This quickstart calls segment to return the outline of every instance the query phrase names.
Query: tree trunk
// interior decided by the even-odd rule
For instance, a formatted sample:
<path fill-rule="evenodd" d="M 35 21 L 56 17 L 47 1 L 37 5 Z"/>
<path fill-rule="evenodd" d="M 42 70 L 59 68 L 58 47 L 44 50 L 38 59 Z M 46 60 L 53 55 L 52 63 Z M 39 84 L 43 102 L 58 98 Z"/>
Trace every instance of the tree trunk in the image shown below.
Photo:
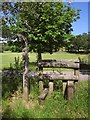
<path fill-rule="evenodd" d="M 42 60 L 42 56 L 40 51 L 38 51 L 37 58 L 37 62 Z"/>
<path fill-rule="evenodd" d="M 28 100 L 29 96 L 29 85 L 28 72 L 28 65 L 29 61 L 28 52 L 28 43 L 26 38 L 25 43 L 25 48 L 21 51 L 23 52 L 22 55 L 25 67 L 24 69 L 23 76 L 23 96 L 24 100 Z"/>

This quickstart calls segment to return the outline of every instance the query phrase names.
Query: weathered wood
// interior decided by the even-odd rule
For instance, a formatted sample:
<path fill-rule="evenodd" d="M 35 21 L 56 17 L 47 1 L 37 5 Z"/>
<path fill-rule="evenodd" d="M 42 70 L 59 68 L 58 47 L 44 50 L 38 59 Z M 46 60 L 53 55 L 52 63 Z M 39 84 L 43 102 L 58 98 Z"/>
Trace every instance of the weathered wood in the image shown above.
<path fill-rule="evenodd" d="M 74 69 L 74 75 L 78 75 L 79 77 L 79 69 Z"/>
<path fill-rule="evenodd" d="M 79 69 L 74 69 L 74 75 L 77 75 L 79 78 Z M 74 81 L 74 85 L 75 91 L 78 87 L 78 80 Z"/>
<path fill-rule="evenodd" d="M 74 81 L 74 85 L 75 91 L 78 87 L 78 80 Z"/>
<path fill-rule="evenodd" d="M 41 94 L 43 90 L 43 80 L 39 80 L 39 93 Z"/>
<path fill-rule="evenodd" d="M 80 65 L 79 61 L 74 61 L 60 60 L 61 61 L 53 60 L 41 60 L 43 61 L 39 61 L 38 64 L 39 70 L 43 72 L 42 73 L 38 75 L 39 80 L 49 80 L 49 95 L 51 95 L 53 91 L 53 80 L 62 80 L 63 82 L 63 95 L 66 95 L 66 91 L 67 93 L 68 100 L 70 100 L 73 98 L 74 86 L 74 82 L 75 84 L 75 88 L 76 88 L 79 77 L 79 71 Z M 51 71 L 44 73 L 43 70 L 43 68 L 67 68 L 74 69 L 74 76 L 73 74 L 69 75 L 70 74 L 64 74 L 64 75 L 59 72 L 54 72 L 56 71 L 50 72 Z"/>
<path fill-rule="evenodd" d="M 53 81 L 51 79 L 49 82 L 49 95 L 50 97 L 53 91 Z"/>
<path fill-rule="evenodd" d="M 65 96 L 66 89 L 67 85 L 67 81 L 63 81 L 62 86 L 63 84 L 63 95 Z"/>
<path fill-rule="evenodd" d="M 39 101 L 40 100 L 44 100 L 46 97 L 48 93 L 48 88 L 45 88 L 42 92 L 40 96 L 38 96 Z"/>
<path fill-rule="evenodd" d="M 67 86 L 67 94 L 68 100 L 72 100 L 73 98 L 74 90 L 74 86 L 73 81 L 68 81 Z"/>
<path fill-rule="evenodd" d="M 25 42 L 25 46 L 26 46 L 23 50 L 23 54 L 22 55 L 25 67 L 23 75 L 23 98 L 24 100 L 28 100 L 29 96 L 29 85 L 28 72 L 28 68 L 29 60 L 28 53 L 28 49 L 27 42 Z"/>
<path fill-rule="evenodd" d="M 43 60 L 39 62 L 38 63 L 39 68 L 40 67 L 49 68 L 53 68 L 51 67 L 56 68 L 71 68 L 69 69 L 79 68 L 79 62 L 66 61 L 60 60 L 62 61 L 50 60 Z"/>
<path fill-rule="evenodd" d="M 48 80 L 46 79 L 51 80 L 78 80 L 78 76 L 74 75 L 64 75 L 56 74 L 52 73 L 54 74 L 43 74 L 39 76 L 39 79 L 44 80 Z"/>

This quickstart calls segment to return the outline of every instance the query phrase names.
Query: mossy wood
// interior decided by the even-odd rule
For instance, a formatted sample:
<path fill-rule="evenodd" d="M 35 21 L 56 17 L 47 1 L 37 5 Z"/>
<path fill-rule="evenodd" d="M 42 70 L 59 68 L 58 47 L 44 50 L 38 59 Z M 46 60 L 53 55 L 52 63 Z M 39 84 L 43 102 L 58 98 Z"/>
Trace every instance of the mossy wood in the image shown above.
<path fill-rule="evenodd" d="M 38 65 L 41 69 L 41 67 L 44 68 L 42 67 L 47 68 L 53 68 L 51 67 L 56 68 L 64 68 L 77 69 L 80 67 L 79 64 L 79 62 L 77 61 L 71 61 L 59 60 L 61 61 L 53 60 L 43 60 L 38 62 Z"/>

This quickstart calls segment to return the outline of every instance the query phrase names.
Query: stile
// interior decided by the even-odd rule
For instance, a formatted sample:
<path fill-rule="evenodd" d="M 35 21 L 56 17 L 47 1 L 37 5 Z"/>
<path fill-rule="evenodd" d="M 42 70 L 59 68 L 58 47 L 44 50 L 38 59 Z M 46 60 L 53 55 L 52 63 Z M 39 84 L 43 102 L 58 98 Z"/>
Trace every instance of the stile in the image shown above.
<path fill-rule="evenodd" d="M 73 98 L 74 90 L 74 85 L 76 90 L 76 88 L 77 88 L 79 76 L 79 68 L 80 66 L 79 61 L 69 61 L 65 60 L 67 61 L 63 60 L 58 61 L 56 60 L 43 60 L 38 62 L 39 72 L 41 72 L 39 75 L 39 90 L 41 94 L 43 90 L 43 81 L 45 80 L 49 80 L 49 95 L 50 97 L 52 93 L 54 88 L 53 87 L 53 81 L 56 80 L 62 80 L 62 85 L 63 93 L 64 97 L 67 93 L 67 97 L 69 101 L 70 100 Z M 71 75 L 67 74 L 61 74 L 61 73 L 57 71 L 58 72 L 54 71 L 49 71 L 45 73 L 43 72 L 43 68 L 67 68 L 74 69 L 74 74 Z"/>

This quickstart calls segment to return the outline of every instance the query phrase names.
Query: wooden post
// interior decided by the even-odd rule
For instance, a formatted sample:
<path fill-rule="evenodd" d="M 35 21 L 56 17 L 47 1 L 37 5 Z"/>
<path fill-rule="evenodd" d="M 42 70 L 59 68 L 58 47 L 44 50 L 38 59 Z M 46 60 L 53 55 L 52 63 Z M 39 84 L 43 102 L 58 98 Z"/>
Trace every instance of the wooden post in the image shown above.
<path fill-rule="evenodd" d="M 74 85 L 75 91 L 78 87 L 78 80 L 74 81 Z"/>
<path fill-rule="evenodd" d="M 50 97 L 53 91 L 53 81 L 51 79 L 49 82 L 49 95 Z"/>
<path fill-rule="evenodd" d="M 43 85 L 44 87 L 43 83 L 43 80 L 39 80 L 39 93 L 41 94 L 43 90 Z"/>
<path fill-rule="evenodd" d="M 17 34 L 17 36 L 21 38 L 25 43 L 25 47 L 22 51 L 22 58 L 24 65 L 23 79 L 23 99 L 27 101 L 29 97 L 29 85 L 28 72 L 29 59 L 28 55 L 29 47 L 28 49 L 28 44 L 27 33 L 25 32 L 20 33 L 22 34 Z"/>
<path fill-rule="evenodd" d="M 74 75 L 77 75 L 79 78 L 79 69 L 74 69 Z M 75 90 L 76 90 L 78 86 L 78 80 L 76 80 L 75 82 L 74 80 Z"/>
<path fill-rule="evenodd" d="M 63 91 L 63 95 L 65 96 L 67 84 L 67 81 L 62 81 L 63 83 L 62 82 L 63 85 L 63 89 L 62 87 Z"/>
<path fill-rule="evenodd" d="M 40 95 L 42 92 L 44 87 L 42 86 L 44 86 L 43 82 L 44 81 L 40 79 L 39 82 L 39 91 Z M 40 76 L 43 72 L 43 67 L 39 67 L 39 74 Z"/>
<path fill-rule="evenodd" d="M 68 100 L 72 100 L 73 99 L 74 89 L 73 81 L 68 81 L 67 86 L 67 94 Z"/>
<path fill-rule="evenodd" d="M 24 52 L 23 50 L 23 55 L 25 62 L 24 60 L 25 67 L 23 75 L 23 96 L 24 100 L 28 100 L 29 94 L 29 85 L 28 72 L 28 64 L 29 60 L 28 56 L 28 52 L 27 47 Z"/>

